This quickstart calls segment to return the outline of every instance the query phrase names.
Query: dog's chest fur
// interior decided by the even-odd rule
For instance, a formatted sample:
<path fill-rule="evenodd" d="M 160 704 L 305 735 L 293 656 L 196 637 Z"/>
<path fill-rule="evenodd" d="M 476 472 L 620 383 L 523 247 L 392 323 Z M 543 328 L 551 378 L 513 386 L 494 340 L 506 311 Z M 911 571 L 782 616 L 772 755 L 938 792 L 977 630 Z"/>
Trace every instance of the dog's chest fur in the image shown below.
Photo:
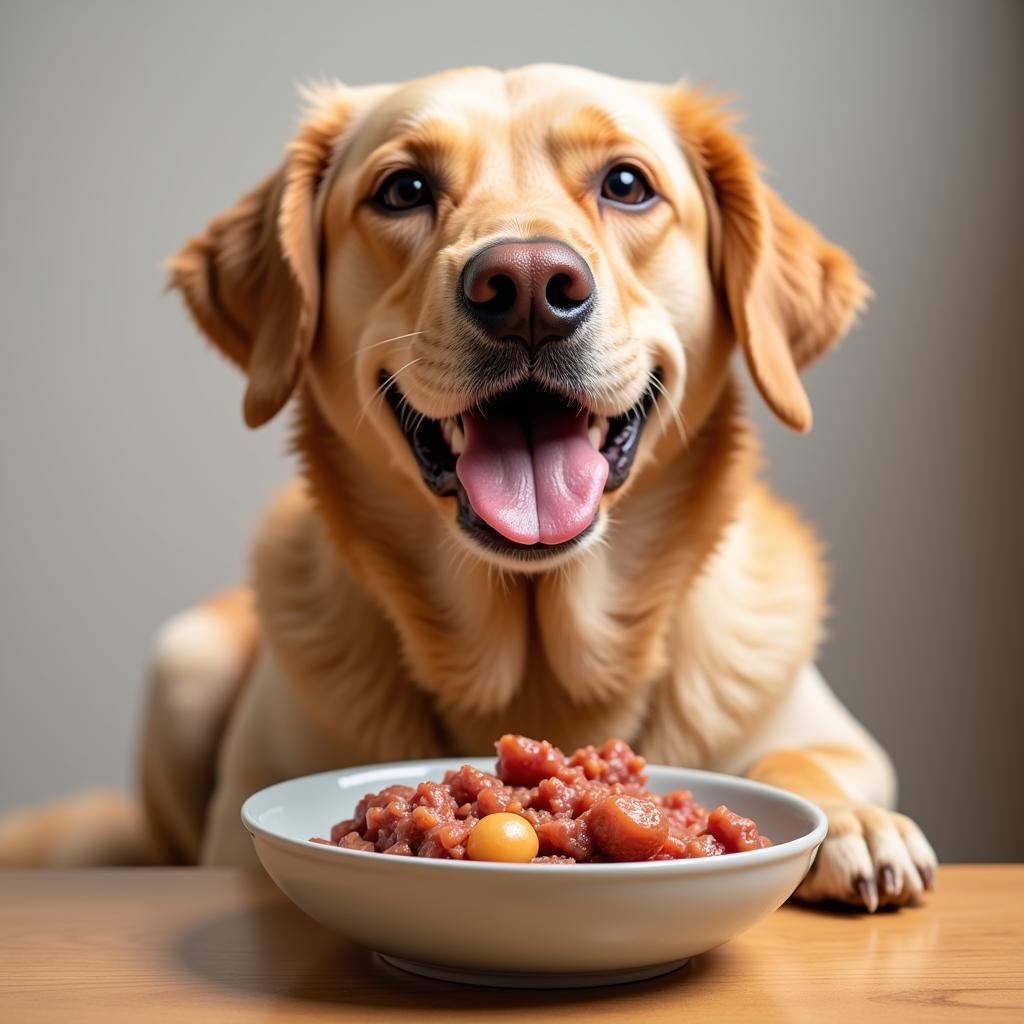
<path fill-rule="evenodd" d="M 754 448 L 731 393 L 683 457 L 664 466 L 633 493 L 601 547 L 561 570 L 540 576 L 501 576 L 470 559 L 458 559 L 416 522 L 388 520 L 364 498 L 337 447 L 321 445 L 309 429 L 299 437 L 315 502 L 297 485 L 274 506 L 256 547 L 255 574 L 263 631 L 287 684 L 305 699 L 351 758 L 368 761 L 487 750 L 497 735 L 511 730 L 548 738 L 567 749 L 621 735 L 657 761 L 707 765 L 780 697 L 815 651 L 823 603 L 823 580 L 814 540 L 793 514 L 754 483 Z"/>

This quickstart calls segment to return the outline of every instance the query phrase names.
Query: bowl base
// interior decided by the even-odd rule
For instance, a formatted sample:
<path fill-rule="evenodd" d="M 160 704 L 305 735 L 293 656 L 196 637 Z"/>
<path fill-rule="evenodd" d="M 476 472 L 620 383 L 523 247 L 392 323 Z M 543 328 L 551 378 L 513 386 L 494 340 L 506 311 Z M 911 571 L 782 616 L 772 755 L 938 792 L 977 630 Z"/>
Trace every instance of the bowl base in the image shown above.
<path fill-rule="evenodd" d="M 682 967 L 689 962 L 689 958 L 658 964 L 621 970 L 586 972 L 524 972 L 505 972 L 463 969 L 414 961 L 378 953 L 379 957 L 387 963 L 406 972 L 437 980 L 490 987 L 549 989 L 558 988 L 576 988 L 615 985 L 644 980 L 665 975 Z"/>

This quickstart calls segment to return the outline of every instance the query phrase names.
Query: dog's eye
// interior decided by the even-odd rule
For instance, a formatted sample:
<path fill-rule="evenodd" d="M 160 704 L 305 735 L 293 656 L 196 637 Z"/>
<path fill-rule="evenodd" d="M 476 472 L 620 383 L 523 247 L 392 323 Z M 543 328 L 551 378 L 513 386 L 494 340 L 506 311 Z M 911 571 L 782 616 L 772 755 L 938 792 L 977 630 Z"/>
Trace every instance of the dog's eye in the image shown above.
<path fill-rule="evenodd" d="M 622 205 L 636 206 L 644 203 L 653 198 L 655 194 L 642 172 L 633 166 L 624 164 L 614 167 L 606 176 L 601 187 L 601 198 Z"/>
<path fill-rule="evenodd" d="M 374 201 L 386 210 L 401 211 L 432 205 L 433 197 L 430 189 L 423 175 L 414 170 L 401 170 L 390 175 L 382 184 L 374 196 Z"/>

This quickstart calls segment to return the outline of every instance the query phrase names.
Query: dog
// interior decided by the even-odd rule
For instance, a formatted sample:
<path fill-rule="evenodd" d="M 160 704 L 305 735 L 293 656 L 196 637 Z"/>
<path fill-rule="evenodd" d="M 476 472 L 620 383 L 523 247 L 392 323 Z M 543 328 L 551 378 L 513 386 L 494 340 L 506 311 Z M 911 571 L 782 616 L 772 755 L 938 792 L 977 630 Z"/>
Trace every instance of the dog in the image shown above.
<path fill-rule="evenodd" d="M 826 578 L 814 534 L 758 480 L 758 443 L 745 415 L 732 355 L 737 347 L 762 399 L 784 424 L 803 433 L 813 417 L 799 371 L 838 343 L 870 296 L 853 262 L 769 190 L 724 105 L 699 90 L 622 80 L 572 67 L 533 66 L 506 72 L 477 68 L 446 72 L 401 85 L 317 86 L 283 165 L 186 245 L 170 263 L 170 278 L 204 335 L 245 373 L 244 420 L 254 429 L 274 418 L 294 396 L 299 479 L 270 507 L 253 547 L 252 581 L 170 621 L 158 637 L 142 749 L 142 801 L 98 797 L 23 815 L 0 828 L 0 858 L 65 863 L 93 859 L 244 865 L 255 861 L 238 809 L 250 792 L 290 776 L 367 762 L 482 752 L 508 730 L 549 739 L 567 749 L 619 735 L 655 761 L 743 774 L 805 795 L 827 810 L 830 832 L 797 895 L 867 908 L 911 902 L 933 884 L 937 858 L 914 821 L 893 811 L 896 784 L 888 756 L 832 694 L 813 664 L 825 610 Z M 78 848 L 66 837 L 75 814 Z"/>

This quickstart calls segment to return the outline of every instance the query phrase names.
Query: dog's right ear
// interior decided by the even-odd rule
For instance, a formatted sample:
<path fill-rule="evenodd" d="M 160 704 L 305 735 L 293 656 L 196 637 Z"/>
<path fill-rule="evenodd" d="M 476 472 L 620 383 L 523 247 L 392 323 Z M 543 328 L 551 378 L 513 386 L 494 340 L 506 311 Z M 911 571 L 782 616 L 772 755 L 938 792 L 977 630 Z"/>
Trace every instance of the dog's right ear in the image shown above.
<path fill-rule="evenodd" d="M 276 415 L 290 397 L 316 333 L 320 298 L 319 233 L 314 222 L 314 199 L 351 106 L 340 88 L 330 93 L 307 119 L 282 166 L 227 211 L 214 219 L 203 233 L 192 238 L 170 262 L 169 287 L 179 289 L 198 326 L 215 345 L 247 373 L 248 383 L 243 406 L 246 424 L 258 428 Z"/>
<path fill-rule="evenodd" d="M 838 342 L 871 295 L 850 255 L 824 239 L 812 225 L 802 219 L 762 182 L 758 164 L 741 138 L 731 130 L 732 119 L 720 103 L 698 92 L 677 87 L 669 93 L 670 116 L 705 198 L 710 224 L 709 261 L 752 377 L 768 406 L 785 424 L 800 432 L 811 428 L 812 410 L 798 372 Z"/>

